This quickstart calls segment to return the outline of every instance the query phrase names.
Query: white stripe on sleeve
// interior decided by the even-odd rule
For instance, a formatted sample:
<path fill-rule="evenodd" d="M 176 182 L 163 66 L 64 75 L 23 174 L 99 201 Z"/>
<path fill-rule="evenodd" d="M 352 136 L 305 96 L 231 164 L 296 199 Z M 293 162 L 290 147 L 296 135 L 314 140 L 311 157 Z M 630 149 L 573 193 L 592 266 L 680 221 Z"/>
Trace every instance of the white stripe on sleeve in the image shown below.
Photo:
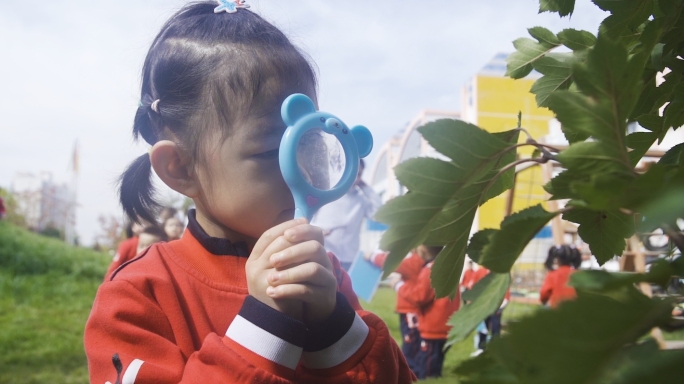
<path fill-rule="evenodd" d="M 137 376 L 142 365 L 144 361 L 138 359 L 134 359 L 129 365 L 125 372 L 121 384 L 134 384 Z"/>
<path fill-rule="evenodd" d="M 302 362 L 306 367 L 314 369 L 324 369 L 334 367 L 342 363 L 351 357 L 361 346 L 364 342 L 367 336 L 369 331 L 368 327 L 358 314 L 355 314 L 354 320 L 350 328 L 344 336 L 332 345 L 322 350 L 314 352 L 304 352 L 302 355 Z"/>
<path fill-rule="evenodd" d="M 266 331 L 239 315 L 237 315 L 226 332 L 226 336 L 254 353 L 267 359 L 294 370 L 299 362 L 303 349 L 280 338 Z"/>

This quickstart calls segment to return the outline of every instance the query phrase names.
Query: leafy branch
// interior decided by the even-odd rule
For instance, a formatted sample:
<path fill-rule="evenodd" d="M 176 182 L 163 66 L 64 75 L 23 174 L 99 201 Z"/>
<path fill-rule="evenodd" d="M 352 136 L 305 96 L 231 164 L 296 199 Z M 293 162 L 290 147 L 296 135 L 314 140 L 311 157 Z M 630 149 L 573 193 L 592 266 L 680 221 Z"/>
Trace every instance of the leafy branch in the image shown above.
<path fill-rule="evenodd" d="M 541 27 L 529 28 L 530 37 L 514 40 L 515 52 L 508 57 L 507 75 L 515 79 L 526 77 L 533 69 L 542 75 L 531 88 L 538 105 L 553 111 L 570 146 L 563 150 L 538 142 L 520 125 L 520 114 L 516 130 L 491 134 L 473 125 L 454 120 L 439 120 L 418 130 L 433 148 L 450 160 L 420 158 L 406 161 L 395 168 L 396 177 L 410 192 L 387 203 L 375 218 L 389 225 L 380 246 L 391 252 L 385 270 L 392 271 L 410 250 L 421 243 L 445 246 L 432 267 L 431 280 L 438 297 L 453 296 L 457 288 L 466 254 L 493 272 L 469 293 L 469 303 L 452 317 L 451 343 L 463 338 L 499 305 L 508 286 L 512 266 L 535 234 L 556 216 L 579 224 L 578 233 L 601 264 L 623 253 L 627 239 L 639 231 L 649 231 L 661 226 L 680 251 L 684 248 L 684 238 L 676 222 L 684 217 L 684 143 L 674 146 L 645 171 L 640 164 L 652 144 L 663 141 L 668 132 L 684 125 L 684 0 L 592 0 L 610 15 L 601 23 L 598 35 L 569 28 L 556 33 Z M 484 354 L 463 364 L 458 370 L 461 382 L 556 383 L 642 382 L 659 383 L 684 375 L 683 351 L 661 351 L 651 343 L 637 343 L 652 326 L 672 330 L 671 301 L 649 298 L 637 291 L 633 285 L 645 283 L 667 284 L 672 276 L 684 276 L 684 257 L 654 264 L 649 273 L 624 275 L 579 272 L 572 276 L 579 298 L 550 311 L 544 311 L 510 326 L 508 334 L 494 341 Z M 516 168 L 521 164 L 550 162 L 557 162 L 564 170 L 544 186 L 551 200 L 567 200 L 566 209 L 549 213 L 540 204 L 506 216 L 498 229 L 483 229 L 467 240 L 479 205 L 513 187 Z M 557 12 L 561 17 L 573 14 L 575 0 L 540 0 L 540 12 Z M 535 146 L 533 157 L 517 159 L 517 148 Z M 637 123 L 642 129 L 629 133 L 629 127 Z M 640 362 L 639 369 L 628 367 L 637 358 Z M 517 142 L 521 131 L 527 136 L 525 142 Z M 570 52 L 556 52 L 562 45 Z"/>

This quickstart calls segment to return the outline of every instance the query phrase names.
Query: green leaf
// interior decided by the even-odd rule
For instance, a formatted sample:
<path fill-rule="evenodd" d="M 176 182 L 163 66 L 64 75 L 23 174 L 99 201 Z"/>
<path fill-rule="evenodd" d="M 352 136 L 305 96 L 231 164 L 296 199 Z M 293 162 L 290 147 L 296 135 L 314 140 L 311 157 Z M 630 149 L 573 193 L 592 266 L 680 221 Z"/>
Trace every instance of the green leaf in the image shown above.
<path fill-rule="evenodd" d="M 649 119 L 660 118 L 659 114 L 657 112 L 658 107 L 655 104 L 663 90 L 657 86 L 656 81 L 658 71 L 646 69 L 642 77 L 642 90 L 638 100 L 630 117 L 630 120 L 638 120 L 643 119 L 647 114 Z M 662 118 L 657 130 L 659 131 L 662 124 Z M 653 131 L 655 129 L 649 129 Z"/>
<path fill-rule="evenodd" d="M 577 208 L 563 214 L 563 219 L 579 224 L 578 233 L 581 239 L 589 245 L 592 253 L 601 265 L 616 255 L 621 255 L 624 250 L 626 244 L 625 239 L 631 236 L 635 230 L 632 217 L 625 214 L 617 210 L 611 211 L 594 211 L 586 209 Z"/>
<path fill-rule="evenodd" d="M 667 106 L 665 107 L 663 115 L 664 119 L 664 126 L 668 128 L 677 128 L 684 125 L 684 82 L 675 87 L 673 93 L 673 98 Z"/>
<path fill-rule="evenodd" d="M 560 173 L 548 182 L 544 187 L 547 192 L 552 195 L 551 198 L 552 200 L 563 199 L 568 199 L 574 196 L 571 189 L 570 184 L 579 180 L 588 180 L 588 177 L 584 178 L 585 177 L 579 178 L 571 172 L 565 170 Z"/>
<path fill-rule="evenodd" d="M 504 274 L 490 273 L 481 280 L 464 296 L 464 300 L 470 301 L 470 303 L 462 307 L 452 315 L 448 322 L 452 327 L 449 333 L 447 345 L 451 345 L 462 340 L 470 334 L 485 318 L 498 310 L 510 284 L 510 274 Z"/>
<path fill-rule="evenodd" d="M 664 165 L 669 165 L 673 166 L 684 165 L 684 143 L 681 143 L 674 146 L 667 151 L 661 158 L 658 163 Z"/>
<path fill-rule="evenodd" d="M 626 145 L 633 150 L 629 152 L 630 163 L 635 167 L 641 159 L 646 153 L 651 146 L 655 143 L 658 138 L 658 134 L 653 132 L 633 132 L 626 137 Z"/>
<path fill-rule="evenodd" d="M 482 251 L 479 263 L 491 270 L 500 273 L 508 273 L 522 251 L 529 242 L 556 214 L 545 211 L 539 204 L 506 217 L 502 222 L 501 229 L 494 232 L 489 236 L 489 243 L 485 245 Z"/>
<path fill-rule="evenodd" d="M 662 130 L 663 122 L 663 118 L 657 114 L 651 114 L 647 115 L 643 115 L 638 118 L 637 121 L 641 127 L 649 130 L 649 131 L 658 133 Z"/>
<path fill-rule="evenodd" d="M 652 264 L 648 273 L 613 273 L 602 270 L 577 271 L 571 275 L 569 284 L 577 289 L 585 291 L 604 292 L 631 285 L 642 282 L 647 282 L 657 284 L 663 287 L 667 285 L 673 275 L 677 275 L 677 265 L 672 262 L 661 259 Z"/>
<path fill-rule="evenodd" d="M 445 246 L 432 269 L 431 278 L 438 297 L 454 296 L 460 279 L 468 237 L 478 206 L 487 198 L 500 193 L 510 185 L 510 181 L 493 179 L 502 167 L 515 159 L 515 151 L 511 149 L 518 139 L 518 131 L 491 134 L 471 124 L 458 120 L 443 120 L 431 122 L 418 130 L 433 148 L 452 159 L 450 163 L 436 159 L 415 159 L 396 166 L 396 175 L 401 184 L 407 186 L 409 192 L 388 202 L 376 213 L 376 220 L 389 225 L 381 240 L 381 248 L 391 251 L 384 268 L 387 274 L 395 268 L 412 248 L 422 243 Z"/>
<path fill-rule="evenodd" d="M 543 74 L 544 76 L 535 81 L 530 91 L 536 95 L 536 102 L 539 107 L 547 107 L 546 101 L 549 95 L 557 90 L 568 89 L 571 83 L 572 69 L 572 57 L 568 57 L 562 60 L 547 55 L 535 61 L 533 64 L 534 69 Z"/>
<path fill-rule="evenodd" d="M 475 262 L 479 264 L 482 252 L 485 246 L 489 244 L 491 235 L 499 230 L 493 229 L 484 229 L 475 233 L 471 238 L 466 251 L 467 255 Z"/>
<path fill-rule="evenodd" d="M 616 196 L 619 206 L 630 210 L 639 211 L 643 205 L 654 199 L 657 199 L 672 176 L 673 172 L 672 168 L 659 164 L 652 164 L 645 173 L 638 175 L 636 179 L 622 192 L 622 197 Z"/>
<path fill-rule="evenodd" d="M 406 160 L 395 168 L 395 174 L 405 187 L 411 191 L 421 193 L 427 195 L 433 195 L 439 198 L 447 194 L 455 188 L 460 173 L 458 168 L 452 163 L 433 158 L 423 157 Z"/>
<path fill-rule="evenodd" d="M 557 36 L 561 43 L 570 49 L 574 51 L 579 51 L 588 49 L 594 46 L 596 42 L 596 37 L 591 33 L 587 31 L 582 30 L 568 29 L 563 29 Z"/>
<path fill-rule="evenodd" d="M 540 0 L 540 4 L 539 13 L 546 12 L 558 12 L 561 17 L 572 15 L 574 8 L 575 4 L 575 0 Z"/>
<path fill-rule="evenodd" d="M 455 370 L 458 377 L 458 383 L 463 384 L 522 384 L 517 378 L 503 366 L 499 363 L 486 351 L 476 357 L 462 362 Z"/>
<path fill-rule="evenodd" d="M 557 159 L 566 169 L 587 174 L 596 173 L 610 173 L 631 175 L 631 164 L 623 162 L 622 156 L 622 150 L 614 146 L 605 144 L 601 142 L 595 141 L 593 142 L 585 142 L 574 144 L 557 155 Z"/>
<path fill-rule="evenodd" d="M 639 223 L 639 231 L 647 232 L 659 227 L 666 223 L 670 223 L 684 217 L 684 205 L 682 201 L 682 196 L 684 196 L 684 186 L 678 186 L 670 188 L 656 199 L 654 199 L 644 206 L 641 211 L 643 217 L 643 221 Z"/>
<path fill-rule="evenodd" d="M 626 48 L 619 43 L 615 43 L 600 35 L 595 46 L 588 52 L 586 64 L 576 63 L 573 68 L 573 79 L 585 98 L 584 103 L 580 104 L 575 102 L 575 113 L 589 113 L 590 121 L 588 126 L 572 128 L 581 130 L 595 139 L 620 148 L 624 150 L 624 138 L 626 130 L 626 121 L 635 105 L 641 89 L 641 77 L 643 68 L 628 60 L 628 54 Z M 564 110 L 564 118 L 568 112 Z M 563 122 L 559 114 L 559 121 Z M 625 160 L 628 155 L 624 154 Z"/>
<path fill-rule="evenodd" d="M 554 33 L 547 29 L 543 27 L 538 26 L 534 27 L 528 29 L 529 34 L 540 42 L 551 46 L 551 45 L 555 46 L 560 45 L 560 42 Z"/>
<path fill-rule="evenodd" d="M 611 12 L 611 16 L 605 19 L 601 25 L 601 30 L 605 32 L 610 38 L 615 38 L 629 34 L 634 34 L 639 26 L 647 20 L 654 10 L 654 1 L 650 0 L 593 0 L 594 3 L 599 6 L 602 10 Z"/>
<path fill-rule="evenodd" d="M 560 42 L 553 33 L 542 27 L 535 27 L 528 29 L 531 36 L 535 37 L 537 41 L 527 38 L 519 38 L 512 43 L 517 50 L 507 57 L 507 70 L 505 75 L 515 79 L 523 78 L 529 74 L 533 68 L 533 63 L 555 48 L 559 46 Z"/>
<path fill-rule="evenodd" d="M 620 208 L 620 197 L 623 195 L 626 188 L 633 183 L 633 175 L 598 173 L 590 176 L 588 181 L 575 181 L 571 183 L 571 188 L 574 198 L 580 199 L 585 203 L 584 206 L 595 210 L 612 210 Z"/>
<path fill-rule="evenodd" d="M 640 384 L 644 383 L 653 384 L 669 384 L 673 382 L 673 378 L 677 378 L 684 377 L 684 350 L 661 350 L 655 340 L 648 340 L 642 343 L 631 345 L 623 350 L 615 358 L 611 365 L 607 368 L 606 372 L 598 382 L 609 382 L 613 384 Z"/>
<path fill-rule="evenodd" d="M 671 304 L 667 301 L 647 298 L 633 287 L 629 286 L 612 295 L 598 294 L 579 291 L 577 299 L 562 303 L 557 309 L 537 312 L 532 316 L 509 325 L 508 334 L 492 340 L 487 349 L 495 361 L 517 377 L 521 382 L 533 384 L 542 383 L 566 384 L 587 383 L 602 375 L 610 362 L 622 353 L 624 346 L 634 343 L 654 327 L 667 324 L 670 318 Z"/>

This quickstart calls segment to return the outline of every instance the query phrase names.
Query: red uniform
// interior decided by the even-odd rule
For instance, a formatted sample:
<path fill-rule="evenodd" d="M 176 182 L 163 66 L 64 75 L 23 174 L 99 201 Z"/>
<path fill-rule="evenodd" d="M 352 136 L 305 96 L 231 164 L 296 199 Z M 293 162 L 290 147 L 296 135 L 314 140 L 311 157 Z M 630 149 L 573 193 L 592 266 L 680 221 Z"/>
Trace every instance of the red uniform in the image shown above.
<path fill-rule="evenodd" d="M 137 249 L 139 240 L 138 236 L 134 236 L 121 242 L 113 259 L 105 275 L 105 281 L 109 278 L 112 273 L 119 267 L 126 262 L 134 258 L 137 254 Z"/>
<path fill-rule="evenodd" d="M 449 317 L 460 307 L 460 294 L 457 292 L 453 300 L 446 298 L 436 299 L 435 292 L 431 285 L 430 275 L 433 262 L 422 268 L 418 277 L 414 281 L 403 284 L 398 291 L 398 296 L 403 297 L 414 305 L 419 308 L 418 315 L 418 328 L 420 339 L 418 351 L 414 359 L 414 372 L 420 380 L 430 377 L 440 377 L 446 352 L 444 348 L 451 325 L 447 324 Z"/>
<path fill-rule="evenodd" d="M 244 243 L 232 244 L 226 239 L 211 238 L 202 230 L 191 215 L 190 223 L 182 239 L 168 243 L 157 243 L 115 271 L 109 280 L 100 287 L 85 330 L 85 344 L 91 382 L 101 384 L 106 382 L 141 383 L 222 383 L 361 382 L 410 383 L 414 378 L 384 323 L 373 314 L 362 310 L 352 290 L 349 278 L 339 266 L 339 262 L 331 255 L 338 283 L 337 305 L 332 315 L 320 326 L 310 327 L 263 304 L 248 294 L 245 267 L 249 251 Z"/>
<path fill-rule="evenodd" d="M 569 266 L 562 265 L 557 270 L 549 271 L 546 276 L 542 287 L 540 291 L 540 299 L 543 304 L 549 302 L 551 307 L 555 308 L 563 301 L 573 299 L 576 297 L 575 289 L 567 285 L 570 276 L 575 270 Z"/>
<path fill-rule="evenodd" d="M 453 313 L 459 309 L 460 303 L 460 294 L 457 292 L 453 300 L 446 298 L 435 299 L 435 292 L 431 285 L 430 274 L 433 263 L 431 262 L 421 270 L 419 276 L 414 282 L 403 284 L 398 291 L 398 295 L 403 297 L 414 305 L 420 309 L 418 313 L 418 328 L 422 339 L 446 339 L 451 326 L 447 324 L 448 319 Z"/>
<path fill-rule="evenodd" d="M 425 265 L 425 261 L 416 253 L 412 253 L 411 255 L 403 260 L 394 272 L 401 274 L 403 282 L 412 282 L 417 278 L 421 270 Z M 413 313 L 417 313 L 419 309 L 401 295 L 397 295 L 396 312 L 402 314 Z M 384 266 L 388 253 L 384 252 L 380 252 L 371 256 L 371 262 L 380 268 Z"/>

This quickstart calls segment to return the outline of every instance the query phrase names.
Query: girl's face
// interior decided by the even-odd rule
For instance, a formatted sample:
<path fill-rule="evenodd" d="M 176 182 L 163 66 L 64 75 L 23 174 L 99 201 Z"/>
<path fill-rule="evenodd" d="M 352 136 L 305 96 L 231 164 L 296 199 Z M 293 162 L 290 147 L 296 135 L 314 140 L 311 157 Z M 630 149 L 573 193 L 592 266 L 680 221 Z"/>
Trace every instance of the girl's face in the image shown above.
<path fill-rule="evenodd" d="M 181 221 L 177 218 L 174 217 L 167 219 L 164 225 L 164 230 L 169 240 L 175 239 L 179 239 L 183 229 Z"/>
<path fill-rule="evenodd" d="M 206 142 L 204 157 L 197 167 L 197 177 L 200 187 L 200 194 L 195 200 L 197 208 L 197 221 L 210 236 L 227 238 L 233 241 L 247 241 L 251 246 L 267 229 L 294 218 L 294 201 L 291 193 L 282 176 L 279 165 L 279 148 L 281 139 L 286 127 L 280 116 L 281 103 L 288 95 L 303 90 L 290 90 L 290 92 L 273 95 L 260 95 L 254 101 L 249 111 L 236 121 L 227 139 L 221 141 L 219 131 Z M 275 89 L 278 87 L 268 87 L 271 78 L 262 89 Z M 314 101 L 313 92 L 306 92 Z"/>

